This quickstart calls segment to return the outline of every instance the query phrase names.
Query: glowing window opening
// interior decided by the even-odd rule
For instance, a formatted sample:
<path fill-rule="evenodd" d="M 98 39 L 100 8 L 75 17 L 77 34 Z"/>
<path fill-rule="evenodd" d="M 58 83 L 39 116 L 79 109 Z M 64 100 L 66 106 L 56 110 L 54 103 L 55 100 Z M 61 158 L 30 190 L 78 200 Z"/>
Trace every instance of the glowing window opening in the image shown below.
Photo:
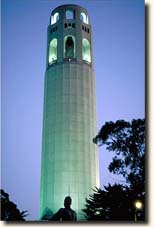
<path fill-rule="evenodd" d="M 88 15 L 87 15 L 83 12 L 81 12 L 80 17 L 81 21 L 84 23 L 89 24 L 89 22 Z"/>
<path fill-rule="evenodd" d="M 91 63 L 91 53 L 90 42 L 86 39 L 84 38 L 82 41 L 82 59 L 87 62 L 90 63 Z"/>
<path fill-rule="evenodd" d="M 57 39 L 55 38 L 53 39 L 52 39 L 49 45 L 49 64 L 50 64 L 57 60 Z"/>
<path fill-rule="evenodd" d="M 55 14 L 51 16 L 51 25 L 56 23 L 59 19 L 59 13 L 56 12 Z"/>

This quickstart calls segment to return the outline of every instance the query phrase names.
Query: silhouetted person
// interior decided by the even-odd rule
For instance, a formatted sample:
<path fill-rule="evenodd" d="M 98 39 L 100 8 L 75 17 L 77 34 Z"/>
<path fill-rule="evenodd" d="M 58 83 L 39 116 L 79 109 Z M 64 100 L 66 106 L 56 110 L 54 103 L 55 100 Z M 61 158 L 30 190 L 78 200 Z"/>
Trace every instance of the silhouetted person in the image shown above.
<path fill-rule="evenodd" d="M 53 215 L 53 217 L 49 220 L 53 221 L 51 220 L 56 221 L 77 221 L 77 215 L 75 211 L 71 209 L 71 206 L 70 208 L 72 201 L 72 200 L 70 196 L 67 196 L 66 198 L 65 196 L 64 205 L 65 208 L 63 208 L 59 209 L 59 211 Z"/>

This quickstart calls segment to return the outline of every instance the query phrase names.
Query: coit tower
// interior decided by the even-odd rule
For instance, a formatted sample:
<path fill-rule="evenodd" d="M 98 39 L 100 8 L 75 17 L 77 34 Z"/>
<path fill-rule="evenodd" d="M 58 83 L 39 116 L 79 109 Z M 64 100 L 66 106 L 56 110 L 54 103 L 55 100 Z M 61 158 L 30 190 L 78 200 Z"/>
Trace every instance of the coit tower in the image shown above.
<path fill-rule="evenodd" d="M 84 220 L 84 215 L 82 211 L 85 206 L 85 198 L 92 194 L 92 188 L 99 185 L 98 155 L 96 146 L 92 141 L 96 134 L 95 81 L 93 65 L 92 30 L 88 13 L 85 9 L 79 6 L 70 4 L 72 5 L 63 5 L 56 8 L 52 11 L 47 32 L 47 46 L 46 67 L 44 87 L 44 101 L 43 124 L 42 153 L 41 182 L 40 205 L 40 217 L 50 216 L 62 207 L 64 198 L 69 195 L 72 199 L 72 207 L 77 213 L 78 220 Z"/>

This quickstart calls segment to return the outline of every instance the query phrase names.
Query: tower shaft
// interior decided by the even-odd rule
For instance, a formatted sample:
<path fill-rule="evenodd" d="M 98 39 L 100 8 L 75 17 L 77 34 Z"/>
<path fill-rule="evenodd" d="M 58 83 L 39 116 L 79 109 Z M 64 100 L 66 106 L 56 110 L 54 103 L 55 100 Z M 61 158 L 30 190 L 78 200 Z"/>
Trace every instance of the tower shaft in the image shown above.
<path fill-rule="evenodd" d="M 90 56 L 86 40 L 91 43 L 91 35 L 87 33 L 85 40 L 85 35 L 82 30 L 83 22 L 78 16 L 85 11 L 81 7 L 73 5 L 67 5 L 56 8 L 53 12 L 51 19 L 57 12 L 59 16 L 59 22 L 54 23 L 54 27 L 57 26 L 57 29 L 51 37 L 51 29 L 53 30 L 52 24 L 48 28 L 47 57 L 47 67 L 45 76 L 44 97 L 43 129 L 42 152 L 41 188 L 41 216 L 47 215 L 51 215 L 62 207 L 65 196 L 70 195 L 72 198 L 72 207 L 77 213 L 79 221 L 85 219 L 82 212 L 85 202 L 85 198 L 89 196 L 92 192 L 92 188 L 99 186 L 98 165 L 98 157 L 96 145 L 93 144 L 92 139 L 96 134 L 96 115 L 95 92 L 95 79 L 92 64 L 92 50 L 90 46 Z M 63 19 L 68 10 L 74 14 L 73 19 Z M 85 52 L 87 56 L 86 62 L 83 58 Z M 71 28 L 64 28 L 70 24 Z M 75 28 L 71 27 L 73 23 Z"/>

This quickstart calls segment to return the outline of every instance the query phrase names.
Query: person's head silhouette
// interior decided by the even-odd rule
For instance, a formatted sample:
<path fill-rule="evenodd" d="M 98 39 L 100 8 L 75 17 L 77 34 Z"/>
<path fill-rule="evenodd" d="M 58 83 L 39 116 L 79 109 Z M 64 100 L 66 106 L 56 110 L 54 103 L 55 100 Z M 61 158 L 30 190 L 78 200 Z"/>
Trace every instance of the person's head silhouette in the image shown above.
<path fill-rule="evenodd" d="M 54 214 L 50 220 L 65 221 L 77 221 L 77 215 L 75 211 L 71 209 L 71 206 L 70 208 L 72 201 L 72 200 L 70 196 L 66 196 L 64 200 L 64 207 L 66 208 L 60 208 L 58 212 Z"/>
<path fill-rule="evenodd" d="M 67 196 L 66 198 L 65 196 L 64 203 L 65 208 L 70 208 L 72 201 L 71 197 L 69 196 Z"/>

